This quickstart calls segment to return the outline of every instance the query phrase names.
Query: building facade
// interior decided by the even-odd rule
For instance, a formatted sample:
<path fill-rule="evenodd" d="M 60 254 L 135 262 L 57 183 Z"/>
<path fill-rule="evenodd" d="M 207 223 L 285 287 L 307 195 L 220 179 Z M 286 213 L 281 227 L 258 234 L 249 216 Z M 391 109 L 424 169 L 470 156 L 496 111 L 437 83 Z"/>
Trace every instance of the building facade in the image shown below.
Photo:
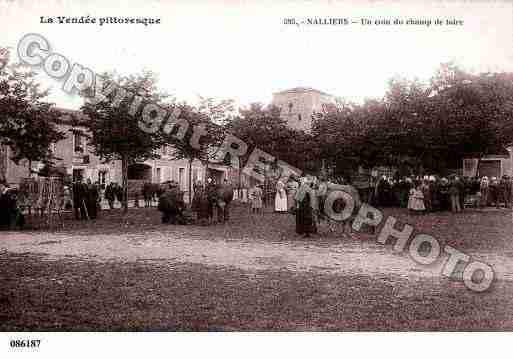
<path fill-rule="evenodd" d="M 106 162 L 94 155 L 93 150 L 87 143 L 87 134 L 85 128 L 78 125 L 71 118 L 86 120 L 80 111 L 59 108 L 62 115 L 58 122 L 59 130 L 66 134 L 66 138 L 52 145 L 51 149 L 57 159 L 54 166 L 65 168 L 67 174 L 75 180 L 80 178 L 106 185 L 111 182 L 122 183 L 121 161 L 114 161 Z M 237 170 L 221 164 L 211 163 L 207 166 L 196 160 L 191 165 L 187 159 L 177 160 L 173 157 L 172 147 L 158 149 L 159 159 L 150 160 L 130 165 L 128 169 L 128 179 L 156 183 L 160 183 L 172 180 L 178 182 L 181 189 L 188 192 L 189 180 L 189 173 L 191 173 L 191 182 L 203 181 L 209 176 L 220 182 L 227 178 L 235 187 L 248 188 L 255 182 Z M 323 111 L 323 106 L 336 104 L 334 97 L 316 89 L 299 87 L 274 93 L 272 104 L 280 108 L 282 118 L 287 121 L 289 127 L 310 132 L 312 123 L 312 114 Z M 0 174 L 10 184 L 15 186 L 19 184 L 23 178 L 29 177 L 28 161 L 22 161 L 18 166 L 9 160 L 10 149 L 4 145 L 0 150 Z M 35 162 L 32 166 L 32 172 L 36 173 L 42 168 L 43 164 Z"/>
<path fill-rule="evenodd" d="M 312 114 L 323 111 L 323 106 L 331 105 L 335 105 L 335 100 L 334 96 L 312 88 L 298 87 L 274 93 L 273 95 L 272 104 L 281 109 L 280 116 L 287 121 L 288 126 L 292 128 L 309 132 L 312 126 Z"/>
<path fill-rule="evenodd" d="M 105 162 L 93 153 L 92 147 L 88 146 L 86 129 L 82 126 L 74 124 L 71 120 L 72 116 L 79 117 L 83 116 L 80 111 L 60 109 L 62 115 L 58 122 L 58 129 L 67 135 L 64 139 L 51 145 L 51 149 L 57 160 L 54 161 L 55 167 L 65 168 L 67 174 L 75 180 L 80 178 L 105 185 L 114 182 L 121 184 L 122 180 L 122 166 L 120 160 Z M 199 181 L 204 181 L 205 176 L 214 178 L 218 181 L 222 181 L 229 176 L 227 166 L 212 164 L 207 167 L 196 159 L 191 163 L 186 159 L 176 160 L 173 156 L 173 149 L 168 146 L 156 151 L 160 158 L 133 164 L 128 167 L 128 179 L 156 183 L 160 183 L 172 180 L 177 182 L 183 191 L 188 192 L 189 188 L 189 172 L 193 183 Z M 0 150 L 0 169 L 6 180 L 10 185 L 17 186 L 23 178 L 29 177 L 28 161 L 22 161 L 18 166 L 9 159 L 10 149 L 4 145 Z M 32 172 L 36 173 L 43 167 L 42 163 L 34 162 L 32 166 Z"/>
<path fill-rule="evenodd" d="M 24 160 L 17 164 L 9 159 L 13 156 L 9 147 L 4 145 L 0 145 L 0 180 L 6 181 L 9 185 L 18 185 L 21 178 L 29 177 L 28 161 Z"/>
<path fill-rule="evenodd" d="M 494 155 L 486 156 L 480 159 L 476 158 L 467 158 L 463 159 L 463 176 L 469 177 L 473 177 L 477 175 L 481 177 L 486 176 L 490 178 L 493 177 L 500 178 L 505 175 L 513 178 L 513 147 L 507 147 L 508 155 Z"/>

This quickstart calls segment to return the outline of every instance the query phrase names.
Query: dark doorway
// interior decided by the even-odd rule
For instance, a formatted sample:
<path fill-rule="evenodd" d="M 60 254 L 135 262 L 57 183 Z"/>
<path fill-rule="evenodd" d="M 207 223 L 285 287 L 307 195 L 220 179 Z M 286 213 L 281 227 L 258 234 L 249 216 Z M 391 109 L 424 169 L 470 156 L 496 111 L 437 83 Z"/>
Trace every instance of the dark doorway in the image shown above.
<path fill-rule="evenodd" d="M 481 160 L 479 168 L 479 175 L 482 176 L 487 176 L 488 178 L 495 177 L 500 178 L 501 168 L 501 164 L 500 160 Z"/>
<path fill-rule="evenodd" d="M 73 169 L 73 182 L 80 181 L 78 180 L 82 181 L 84 178 L 84 169 Z"/>
<path fill-rule="evenodd" d="M 131 180 L 143 180 L 149 182 L 153 181 L 152 180 L 152 170 L 150 166 L 145 164 L 140 163 L 134 164 L 128 166 L 128 179 Z"/>
<path fill-rule="evenodd" d="M 224 172 L 222 171 L 210 168 L 208 168 L 207 173 L 207 178 L 212 178 L 215 182 L 219 184 L 222 183 L 222 182 L 224 178 Z"/>

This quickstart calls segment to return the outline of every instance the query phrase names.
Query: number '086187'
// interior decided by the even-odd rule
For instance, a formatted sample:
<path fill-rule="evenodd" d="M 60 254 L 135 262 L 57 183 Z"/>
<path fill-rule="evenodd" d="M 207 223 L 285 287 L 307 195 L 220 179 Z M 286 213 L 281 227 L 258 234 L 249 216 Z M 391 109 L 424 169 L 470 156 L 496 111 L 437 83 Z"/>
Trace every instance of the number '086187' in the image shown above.
<path fill-rule="evenodd" d="M 38 348 L 40 345 L 41 340 L 32 340 L 26 339 L 20 340 L 22 339 L 18 339 L 14 340 L 10 340 L 10 347 L 13 348 Z"/>

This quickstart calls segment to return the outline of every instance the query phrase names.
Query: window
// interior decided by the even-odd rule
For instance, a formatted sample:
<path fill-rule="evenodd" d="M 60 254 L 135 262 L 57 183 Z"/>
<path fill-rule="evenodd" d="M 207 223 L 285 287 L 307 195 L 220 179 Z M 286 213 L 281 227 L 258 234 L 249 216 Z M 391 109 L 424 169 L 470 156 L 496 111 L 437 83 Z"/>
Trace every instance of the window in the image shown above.
<path fill-rule="evenodd" d="M 80 132 L 81 131 L 75 131 L 73 132 L 73 136 L 74 152 L 84 153 L 84 150 L 82 142 L 82 136 Z"/>
<path fill-rule="evenodd" d="M 101 185 L 105 185 L 106 184 L 106 180 L 108 171 L 106 170 L 102 170 L 98 172 L 99 182 Z"/>
<path fill-rule="evenodd" d="M 179 177 L 178 181 L 179 183 L 179 187 L 181 190 L 185 190 L 185 181 L 184 183 L 185 177 L 185 168 L 179 168 Z"/>
<path fill-rule="evenodd" d="M 464 164 L 464 170 L 467 172 L 471 172 L 473 170 L 474 164 L 472 159 L 464 159 L 463 166 Z"/>
<path fill-rule="evenodd" d="M 302 118 L 301 114 L 298 114 L 298 121 L 301 121 L 302 119 Z"/>
<path fill-rule="evenodd" d="M 293 104 L 291 101 L 288 105 L 289 109 L 289 113 L 291 113 L 292 112 Z"/>
<path fill-rule="evenodd" d="M 73 181 L 75 182 L 79 180 L 83 180 L 84 176 L 84 170 L 82 169 L 73 169 L 73 173 L 72 178 L 73 176 Z"/>
<path fill-rule="evenodd" d="M 156 171 L 156 183 L 161 183 L 161 168 L 157 168 Z"/>

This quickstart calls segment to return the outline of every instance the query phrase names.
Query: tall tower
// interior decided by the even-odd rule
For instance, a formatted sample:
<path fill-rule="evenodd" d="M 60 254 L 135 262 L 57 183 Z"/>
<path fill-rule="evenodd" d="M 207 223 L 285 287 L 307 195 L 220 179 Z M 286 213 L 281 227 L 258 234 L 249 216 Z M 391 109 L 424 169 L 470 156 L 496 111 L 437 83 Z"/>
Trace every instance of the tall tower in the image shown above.
<path fill-rule="evenodd" d="M 318 90 L 311 88 L 298 87 L 274 93 L 273 96 L 272 104 L 280 108 L 281 110 L 281 117 L 286 120 L 289 127 L 307 132 L 311 131 L 313 113 L 322 111 L 323 105 L 331 105 L 335 104 L 335 100 L 333 96 Z"/>

